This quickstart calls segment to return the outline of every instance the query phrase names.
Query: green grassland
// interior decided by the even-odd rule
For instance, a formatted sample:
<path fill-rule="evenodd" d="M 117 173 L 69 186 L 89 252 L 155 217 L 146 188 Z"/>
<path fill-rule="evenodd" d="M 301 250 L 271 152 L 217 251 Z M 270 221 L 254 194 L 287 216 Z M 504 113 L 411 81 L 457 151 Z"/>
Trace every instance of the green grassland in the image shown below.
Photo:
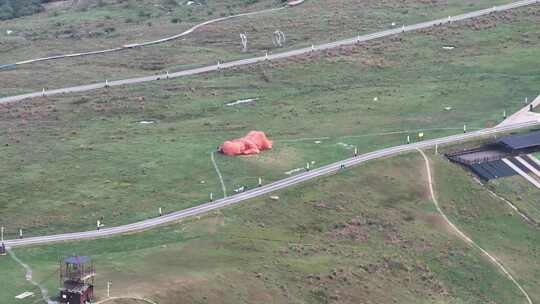
<path fill-rule="evenodd" d="M 515 176 L 496 180 L 490 185 L 494 191 L 513 203 L 528 216 L 537 223 L 540 223 L 540 191 L 520 176 Z"/>
<path fill-rule="evenodd" d="M 394 1 L 366 0 L 346 0 L 334 1 L 310 0 L 301 6 L 269 14 L 246 17 L 208 26 L 184 39 L 157 46 L 102 56 L 45 62 L 2 72 L 2 85 L 0 96 L 10 95 L 51 88 L 152 74 L 167 70 L 174 71 L 221 61 L 260 55 L 267 51 L 273 52 L 325 42 L 390 28 L 393 21 L 398 25 L 415 23 L 505 3 L 509 0 L 483 0 L 473 1 L 457 0 L 429 2 L 420 0 Z M 171 1 L 143 1 L 130 0 L 119 3 L 104 1 L 105 5 L 86 9 L 54 10 L 32 16 L 2 22 L 2 27 L 15 31 L 10 35 L 0 34 L 0 64 L 61 53 L 94 50 L 153 40 L 181 32 L 203 21 L 227 15 L 280 6 L 280 1 L 208 1 L 203 6 L 169 5 Z M 284 48 L 273 48 L 270 35 L 277 30 L 285 31 L 288 41 Z M 241 53 L 239 34 L 246 32 L 249 38 L 249 53 Z M 493 26 L 492 22 L 474 25 L 479 28 Z M 538 6 L 532 6 L 526 9 L 534 13 Z"/>
<path fill-rule="evenodd" d="M 50 293 L 55 293 L 58 282 L 55 272 L 60 257 L 73 254 L 87 254 L 92 256 L 97 267 L 96 292 L 99 299 L 105 298 L 107 280 L 113 281 L 111 296 L 135 296 L 149 298 L 158 303 L 480 303 L 525 303 L 524 298 L 509 280 L 476 250 L 467 246 L 447 228 L 429 198 L 424 163 L 418 153 L 376 161 L 276 193 L 281 198 L 277 201 L 263 197 L 235 206 L 146 232 L 107 239 L 15 249 L 16 254 L 33 269 L 34 279 L 48 287 Z M 434 168 L 436 188 L 442 207 L 460 227 L 499 258 L 537 302 L 540 296 L 536 287 L 539 283 L 538 230 L 524 223 L 501 202 L 493 201 L 485 190 L 471 180 L 463 170 L 429 151 Z M 8 299 L 25 290 L 38 291 L 24 284 L 24 273 L 10 258 L 1 258 L 0 267 L 8 270 L 9 276 L 0 277 L 2 299 Z M 35 299 L 15 303 L 35 303 Z"/>
<path fill-rule="evenodd" d="M 209 155 L 223 140 L 240 136 L 253 129 L 265 131 L 275 142 L 274 150 L 255 157 L 232 158 L 216 155 L 217 164 L 222 171 L 229 194 L 240 185 L 254 186 L 259 176 L 266 182 L 285 177 L 287 171 L 303 167 L 309 161 L 318 166 L 350 156 L 355 145 L 363 152 L 404 143 L 407 135 L 417 141 L 417 129 L 425 129 L 426 139 L 459 133 L 465 123 L 470 130 L 501 122 L 503 109 L 511 112 L 521 108 L 524 97 L 535 98 L 540 82 L 537 61 L 540 49 L 536 47 L 540 31 L 537 10 L 528 8 L 495 17 L 487 17 L 458 28 L 444 28 L 298 58 L 194 77 L 34 100 L 0 108 L 0 162 L 3 168 L 0 172 L 0 224 L 7 227 L 9 236 L 13 237 L 19 228 L 23 228 L 26 235 L 92 229 L 97 219 L 104 215 L 106 225 L 116 225 L 155 216 L 159 207 L 169 212 L 206 202 L 211 191 L 218 198 L 221 194 L 221 187 Z M 226 107 L 228 102 L 251 97 L 259 98 L 255 103 Z M 452 51 L 441 50 L 445 44 L 457 45 Z M 141 125 L 140 120 L 156 120 L 155 124 Z M 478 31 L 478 23 L 491 25 Z"/>

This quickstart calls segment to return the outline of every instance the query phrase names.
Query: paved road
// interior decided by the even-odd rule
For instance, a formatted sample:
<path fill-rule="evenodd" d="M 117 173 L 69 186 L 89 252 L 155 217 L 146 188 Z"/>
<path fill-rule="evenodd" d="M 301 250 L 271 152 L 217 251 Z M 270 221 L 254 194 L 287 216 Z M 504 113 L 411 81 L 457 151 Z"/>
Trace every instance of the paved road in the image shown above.
<path fill-rule="evenodd" d="M 365 154 L 328 165 L 265 185 L 236 195 L 227 197 L 216 201 L 207 203 L 191 208 L 135 223 L 98 230 L 45 236 L 33 237 L 22 239 L 7 240 L 5 244 L 9 247 L 44 244 L 61 241 L 91 239 L 147 229 L 184 218 L 204 213 L 216 209 L 235 204 L 304 182 L 321 176 L 330 174 L 340 171 L 342 165 L 348 167 L 358 165 L 367 161 L 390 156 L 405 152 L 431 147 L 435 145 L 445 144 L 481 136 L 528 127 L 540 124 L 540 121 L 536 120 L 530 122 L 494 127 L 463 134 L 451 136 L 388 148 Z"/>
<path fill-rule="evenodd" d="M 19 66 L 40 62 L 79 57 L 85 57 L 123 51 L 135 48 L 139 48 L 163 43 L 178 39 L 188 35 L 200 28 L 210 24 L 224 21 L 241 17 L 267 13 L 281 10 L 290 6 L 290 5 L 282 7 L 240 14 L 224 17 L 214 19 L 200 23 L 185 31 L 179 34 L 152 41 L 141 43 L 126 44 L 120 47 L 93 51 L 59 55 L 26 60 L 8 64 L 0 65 L 0 70 L 15 68 Z"/>
<path fill-rule="evenodd" d="M 211 72 L 229 68 L 255 64 L 270 60 L 274 60 L 283 59 L 306 54 L 315 51 L 327 50 L 357 43 L 364 42 L 400 34 L 406 32 L 415 31 L 441 25 L 473 18 L 529 5 L 537 4 L 540 0 L 523 0 L 504 5 L 489 8 L 464 14 L 403 27 L 360 36 L 335 42 L 278 53 L 252 58 L 234 61 L 213 65 L 167 74 L 142 77 L 104 82 L 39 92 L 0 98 L 0 104 L 5 103 L 21 101 L 25 99 L 43 96 L 48 96 L 76 92 L 81 92 L 105 88 L 108 87 L 140 83 L 187 76 Z"/>

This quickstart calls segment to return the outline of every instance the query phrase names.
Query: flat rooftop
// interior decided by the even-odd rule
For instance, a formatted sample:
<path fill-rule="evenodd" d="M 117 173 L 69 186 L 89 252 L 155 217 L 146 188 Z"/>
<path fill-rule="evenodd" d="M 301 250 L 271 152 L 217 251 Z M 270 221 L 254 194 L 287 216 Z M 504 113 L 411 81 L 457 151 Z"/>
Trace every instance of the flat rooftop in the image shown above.
<path fill-rule="evenodd" d="M 540 129 L 539 131 L 535 131 L 523 134 L 513 135 L 500 138 L 497 142 L 498 143 L 508 147 L 514 150 L 524 149 L 529 148 L 540 146 Z"/>

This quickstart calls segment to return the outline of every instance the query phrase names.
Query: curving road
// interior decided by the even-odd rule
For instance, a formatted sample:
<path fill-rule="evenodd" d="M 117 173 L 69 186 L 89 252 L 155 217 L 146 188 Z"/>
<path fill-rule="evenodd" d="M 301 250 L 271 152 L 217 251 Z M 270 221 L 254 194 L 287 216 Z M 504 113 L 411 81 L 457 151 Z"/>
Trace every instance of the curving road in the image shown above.
<path fill-rule="evenodd" d="M 540 124 L 540 120 L 535 120 L 516 124 L 498 126 L 477 131 L 409 144 L 401 145 L 372 152 L 331 164 L 280 180 L 267 185 L 249 190 L 240 194 L 228 197 L 187 209 L 158 217 L 130 224 L 98 230 L 43 236 L 33 237 L 22 239 L 14 239 L 4 241 L 7 247 L 44 244 L 61 241 L 92 239 L 148 229 L 160 225 L 176 221 L 191 216 L 201 214 L 216 209 L 235 204 L 279 190 L 322 176 L 338 172 L 342 166 L 354 166 L 372 160 L 395 155 L 400 153 L 427 148 L 437 145 L 446 144 L 476 137 L 538 125 Z"/>
<path fill-rule="evenodd" d="M 58 55 L 33 59 L 26 60 L 8 64 L 0 65 L 0 71 L 4 69 L 11 69 L 21 65 L 25 65 L 39 62 L 79 57 L 84 57 L 94 55 L 98 55 L 122 51 L 130 49 L 144 47 L 163 43 L 178 39 L 188 35 L 200 28 L 210 24 L 246 16 L 250 16 L 272 12 L 284 9 L 292 5 L 286 5 L 282 7 L 252 12 L 245 13 L 224 17 L 214 19 L 200 23 L 181 33 L 157 40 L 141 43 L 127 44 L 119 47 L 101 50 L 68 54 Z"/>
<path fill-rule="evenodd" d="M 77 92 L 82 92 L 116 86 L 126 85 L 194 75 L 216 71 L 224 69 L 260 63 L 265 61 L 283 59 L 306 54 L 315 51 L 326 50 L 396 35 L 407 32 L 420 30 L 454 22 L 478 17 L 529 5 L 537 4 L 540 0 L 523 0 L 504 5 L 498 6 L 459 15 L 416 24 L 370 34 L 357 36 L 357 37 L 324 44 L 278 53 L 246 59 L 239 60 L 172 73 L 112 81 L 108 81 L 97 83 L 38 92 L 0 98 L 0 104 L 5 103 L 16 102 L 31 98 Z"/>

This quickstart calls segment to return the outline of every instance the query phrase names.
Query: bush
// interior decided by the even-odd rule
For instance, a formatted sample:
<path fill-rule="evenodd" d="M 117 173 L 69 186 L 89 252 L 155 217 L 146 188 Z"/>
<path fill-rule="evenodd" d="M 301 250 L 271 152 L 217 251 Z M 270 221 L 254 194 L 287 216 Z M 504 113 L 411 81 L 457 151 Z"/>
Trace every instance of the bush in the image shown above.
<path fill-rule="evenodd" d="M 42 3 L 50 2 L 46 0 L 0 0 L 0 20 L 5 20 L 19 17 L 34 14 L 40 12 L 44 10 Z"/>

